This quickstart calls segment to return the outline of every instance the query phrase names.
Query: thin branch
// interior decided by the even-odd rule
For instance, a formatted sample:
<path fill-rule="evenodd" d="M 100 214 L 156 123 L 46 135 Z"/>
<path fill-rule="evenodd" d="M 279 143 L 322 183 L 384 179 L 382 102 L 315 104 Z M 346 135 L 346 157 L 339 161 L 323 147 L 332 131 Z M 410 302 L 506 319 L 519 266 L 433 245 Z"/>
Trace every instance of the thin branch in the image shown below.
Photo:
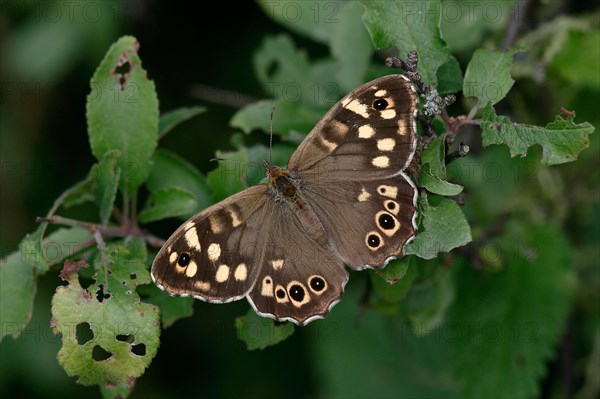
<path fill-rule="evenodd" d="M 508 25 L 505 34 L 501 48 L 502 51 L 506 51 L 515 43 L 519 30 L 523 23 L 527 9 L 530 3 L 530 0 L 521 0 L 516 2 L 515 6 L 512 10 Z"/>

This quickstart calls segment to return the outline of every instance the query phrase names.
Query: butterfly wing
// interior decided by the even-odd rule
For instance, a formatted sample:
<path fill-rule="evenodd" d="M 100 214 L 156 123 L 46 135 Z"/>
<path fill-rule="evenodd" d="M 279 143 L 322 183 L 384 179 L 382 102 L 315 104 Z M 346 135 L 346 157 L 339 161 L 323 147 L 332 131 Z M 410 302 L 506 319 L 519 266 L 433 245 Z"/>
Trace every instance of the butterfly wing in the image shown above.
<path fill-rule="evenodd" d="M 306 138 L 293 155 L 287 167 L 303 181 L 302 194 L 307 203 L 311 206 L 325 229 L 329 240 L 334 249 L 351 268 L 360 269 L 367 267 L 382 268 L 390 258 L 401 256 L 404 245 L 413 238 L 416 231 L 415 225 L 417 189 L 404 171 L 412 159 L 416 148 L 416 128 L 417 96 L 414 87 L 403 75 L 388 75 L 365 84 L 349 94 L 336 104 Z"/>
<path fill-rule="evenodd" d="M 287 320 L 302 325 L 313 319 L 325 316 L 333 305 L 341 298 L 348 276 L 341 260 L 335 256 L 326 241 L 316 240 L 305 233 L 302 226 L 287 204 L 275 201 L 265 185 L 251 187 L 208 208 L 183 224 L 167 241 L 157 255 L 152 266 L 152 278 L 159 287 L 172 295 L 193 297 L 210 302 L 222 303 L 240 299 L 245 296 L 259 314 L 281 320 Z"/>
<path fill-rule="evenodd" d="M 190 296 L 212 302 L 228 302 L 242 298 L 249 292 L 257 278 L 259 265 L 257 261 L 261 256 L 260 249 L 264 243 L 260 233 L 266 211 L 267 197 L 265 184 L 251 187 L 212 206 L 194 216 L 176 230 L 163 246 L 153 262 L 151 274 L 155 284 L 170 294 L 180 296 Z"/>

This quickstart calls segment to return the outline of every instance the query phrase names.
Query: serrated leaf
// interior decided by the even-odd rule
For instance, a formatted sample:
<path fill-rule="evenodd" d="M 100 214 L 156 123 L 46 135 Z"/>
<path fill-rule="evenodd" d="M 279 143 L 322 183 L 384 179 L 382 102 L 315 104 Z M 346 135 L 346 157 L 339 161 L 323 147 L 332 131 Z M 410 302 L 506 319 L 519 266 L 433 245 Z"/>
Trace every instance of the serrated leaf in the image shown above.
<path fill-rule="evenodd" d="M 235 325 L 237 333 L 238 339 L 244 342 L 248 350 L 264 349 L 264 348 L 275 345 L 286 339 L 293 334 L 295 327 L 292 323 L 288 322 L 276 325 L 275 321 L 271 319 L 259 316 L 251 308 L 245 316 L 239 317 L 235 320 Z"/>
<path fill-rule="evenodd" d="M 272 102 L 266 101 L 260 101 L 246 106 L 235 113 L 230 122 L 230 126 L 242 129 L 245 133 L 249 133 L 254 130 L 258 129 L 268 133 L 270 129 L 271 119 L 271 113 L 274 105 L 275 109 L 273 116 L 273 134 L 279 135 L 283 138 L 290 141 L 299 141 L 293 137 L 303 138 L 316 124 L 323 115 L 323 111 L 304 105 L 297 104 L 281 99 Z"/>
<path fill-rule="evenodd" d="M 460 65 L 454 56 L 450 56 L 447 62 L 440 66 L 437 72 L 438 86 L 437 90 L 440 95 L 451 93 L 455 93 L 462 90 L 463 84 L 463 77 Z"/>
<path fill-rule="evenodd" d="M 463 85 L 463 92 L 466 97 L 476 97 L 478 108 L 483 108 L 489 104 L 495 104 L 504 98 L 514 83 L 510 73 L 514 55 L 519 49 L 513 48 L 507 51 L 492 51 L 481 49 L 476 50 L 466 69 Z"/>
<path fill-rule="evenodd" d="M 147 297 L 145 302 L 150 303 L 160 308 L 161 322 L 163 328 L 167 328 L 174 324 L 178 319 L 190 317 L 193 315 L 193 305 L 194 299 L 190 297 L 174 297 L 169 295 L 154 285 L 150 284 L 139 289 L 140 293 Z"/>
<path fill-rule="evenodd" d="M 119 244 L 113 244 L 101 250 L 100 254 L 94 263 L 97 272 L 93 278 L 97 281 L 86 290 L 81 287 L 78 280 L 78 274 L 69 268 L 66 263 L 62 276 L 69 283 L 65 286 L 59 286 L 52 300 L 53 330 L 55 334 L 62 334 L 62 346 L 58 354 L 59 362 L 69 376 L 77 376 L 77 382 L 83 385 L 94 385 L 107 386 L 129 384 L 141 375 L 156 353 L 159 341 L 159 323 L 158 308 L 141 302 L 136 291 L 137 285 L 149 283 L 151 279 L 146 267 L 140 260 L 133 257 L 125 247 Z M 80 342 L 76 332 L 80 325 L 86 327 L 92 332 L 92 338 L 85 342 Z"/>
<path fill-rule="evenodd" d="M 452 351 L 451 357 L 460 356 L 461 361 L 454 363 L 454 375 L 460 376 L 457 397 L 539 397 L 539 381 L 547 370 L 547 363 L 553 355 L 555 346 L 563 331 L 575 282 L 570 260 L 571 251 L 565 237 L 551 225 L 532 226 L 516 221 L 505 226 L 505 234 L 496 241 L 506 259 L 504 270 L 491 274 L 474 271 L 464 261 L 456 275 L 457 293 L 464 293 L 468 291 L 468 295 L 457 295 L 455 304 L 448 316 L 448 327 L 457 326 L 462 333 L 452 335 L 457 338 L 450 342 Z M 495 350 L 490 351 L 491 344 Z"/>
<path fill-rule="evenodd" d="M 197 202 L 193 194 L 186 190 L 178 188 L 169 188 L 151 193 L 145 206 L 138 216 L 139 221 L 143 223 L 147 223 L 171 217 L 180 216 L 189 214 L 197 209 Z"/>
<path fill-rule="evenodd" d="M 301 2 L 289 0 L 284 0 L 275 2 L 267 0 L 259 0 L 258 3 L 268 17 L 291 30 L 301 35 L 321 43 L 325 44 L 329 42 L 336 24 L 340 23 L 339 12 L 344 2 L 337 0 L 322 2 Z"/>
<path fill-rule="evenodd" d="M 153 167 L 146 183 L 151 193 L 171 188 L 176 188 L 183 189 L 192 193 L 197 203 L 195 209 L 190 213 L 182 216 L 192 216 L 192 214 L 198 212 L 213 203 L 212 196 L 205 177 L 191 164 L 177 154 L 167 150 L 159 149 L 153 155 Z"/>
<path fill-rule="evenodd" d="M 397 47 L 400 58 L 405 58 L 408 52 L 414 50 L 418 52 L 420 60 L 418 64 L 418 69 L 425 83 L 433 87 L 437 87 L 437 70 L 447 62 L 450 56 L 450 51 L 440 34 L 439 26 L 441 5 L 439 1 L 422 1 L 418 2 L 398 1 L 383 1 L 366 1 L 362 3 L 366 8 L 363 19 L 376 48 L 385 49 L 392 47 Z"/>
<path fill-rule="evenodd" d="M 151 169 L 151 157 L 158 141 L 158 101 L 154 84 L 147 76 L 147 72 L 142 67 L 138 52 L 139 44 L 134 37 L 124 36 L 112 45 L 92 77 L 91 84 L 92 92 L 88 95 L 86 111 L 89 138 L 93 154 L 100 162 L 107 152 L 118 150 L 121 155 L 117 161 L 122 172 L 119 187 L 130 193 L 144 182 Z"/>
<path fill-rule="evenodd" d="M 168 133 L 175 127 L 180 124 L 206 111 L 206 107 L 198 106 L 193 106 L 191 107 L 182 107 L 168 112 L 161 115 L 159 121 L 158 127 L 159 135 L 159 139 L 163 137 Z"/>
<path fill-rule="evenodd" d="M 441 252 L 448 252 L 453 249 L 466 244 L 472 240 L 471 236 L 470 227 L 460 207 L 453 201 L 448 199 L 442 198 L 437 205 L 432 205 L 428 203 L 427 198 L 422 197 L 420 201 L 420 210 L 422 214 L 422 227 L 414 240 L 405 247 L 404 251 L 405 255 L 409 255 L 413 254 L 425 259 L 431 259 L 437 256 Z"/>
<path fill-rule="evenodd" d="M 47 269 L 37 269 L 25 260 L 34 256 L 38 259 L 43 258 L 47 266 L 57 263 L 76 254 L 77 248 L 92 237 L 87 230 L 79 228 L 66 229 L 62 227 L 44 239 L 40 246 L 41 253 L 36 249 L 34 253 L 23 252 L 23 245 L 20 250 L 9 255 L 0 262 L 0 342 L 6 334 L 17 338 L 30 320 L 36 288 L 36 281 L 38 276 L 44 273 Z"/>
<path fill-rule="evenodd" d="M 492 106 L 489 105 L 484 109 L 482 127 L 483 146 L 488 146 L 494 144 L 504 144 L 508 146 L 512 157 L 518 155 L 523 156 L 527 155 L 528 148 L 536 144 L 542 146 L 543 150 L 542 165 L 555 165 L 576 160 L 581 151 L 589 146 L 589 134 L 593 133 L 594 127 L 586 122 L 578 124 L 574 124 L 574 116 L 564 119 L 558 115 L 555 120 L 544 127 L 513 123 L 505 116 L 497 116 Z"/>
<path fill-rule="evenodd" d="M 344 91 L 349 92 L 363 83 L 365 74 L 369 63 L 373 48 L 369 35 L 361 19 L 361 16 L 364 10 L 361 5 L 355 2 L 347 2 L 341 8 L 339 14 L 339 22 L 335 24 L 332 33 L 330 44 L 331 54 L 337 62 L 337 72 L 333 75 Z"/>

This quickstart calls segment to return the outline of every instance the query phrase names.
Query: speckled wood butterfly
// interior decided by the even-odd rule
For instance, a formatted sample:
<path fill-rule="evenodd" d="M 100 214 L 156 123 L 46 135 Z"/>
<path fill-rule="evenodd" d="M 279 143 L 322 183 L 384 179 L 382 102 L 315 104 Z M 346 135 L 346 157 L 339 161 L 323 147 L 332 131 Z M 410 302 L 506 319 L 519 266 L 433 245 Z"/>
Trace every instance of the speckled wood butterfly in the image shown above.
<path fill-rule="evenodd" d="M 391 260 L 402 255 L 403 248 L 416 234 L 416 187 L 404 171 L 412 160 L 416 149 L 417 93 L 409 80 L 401 75 L 388 75 L 367 83 L 348 94 L 327 113 L 294 152 L 286 170 L 265 161 L 268 183 L 250 187 L 204 210 L 187 221 L 168 239 L 154 260 L 152 272 L 154 283 L 171 295 L 188 296 L 215 303 L 229 302 L 245 297 L 259 315 L 303 325 L 313 320 L 324 317 L 341 298 L 349 276 L 343 264 L 355 270 L 368 268 L 381 269 Z"/>

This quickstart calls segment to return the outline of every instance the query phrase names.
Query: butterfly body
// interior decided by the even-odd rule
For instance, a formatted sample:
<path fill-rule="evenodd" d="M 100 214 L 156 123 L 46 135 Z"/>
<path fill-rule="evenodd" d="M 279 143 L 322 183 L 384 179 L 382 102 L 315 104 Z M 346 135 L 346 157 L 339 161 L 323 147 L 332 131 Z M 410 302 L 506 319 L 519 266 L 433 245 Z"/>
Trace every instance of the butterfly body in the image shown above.
<path fill-rule="evenodd" d="M 300 325 L 325 316 L 341 298 L 348 276 L 344 264 L 355 270 L 384 267 L 390 259 L 401 256 L 403 247 L 416 233 L 416 187 L 404 172 L 416 150 L 416 93 L 409 81 L 401 75 L 388 75 L 365 84 L 346 96 L 329 111 L 299 146 L 284 169 L 264 161 L 268 184 L 253 186 L 206 209 L 183 224 L 167 241 L 155 259 L 151 275 L 157 285 L 172 295 L 191 296 L 208 301 L 221 303 L 246 297 L 257 313 L 280 320 L 288 320 Z"/>

